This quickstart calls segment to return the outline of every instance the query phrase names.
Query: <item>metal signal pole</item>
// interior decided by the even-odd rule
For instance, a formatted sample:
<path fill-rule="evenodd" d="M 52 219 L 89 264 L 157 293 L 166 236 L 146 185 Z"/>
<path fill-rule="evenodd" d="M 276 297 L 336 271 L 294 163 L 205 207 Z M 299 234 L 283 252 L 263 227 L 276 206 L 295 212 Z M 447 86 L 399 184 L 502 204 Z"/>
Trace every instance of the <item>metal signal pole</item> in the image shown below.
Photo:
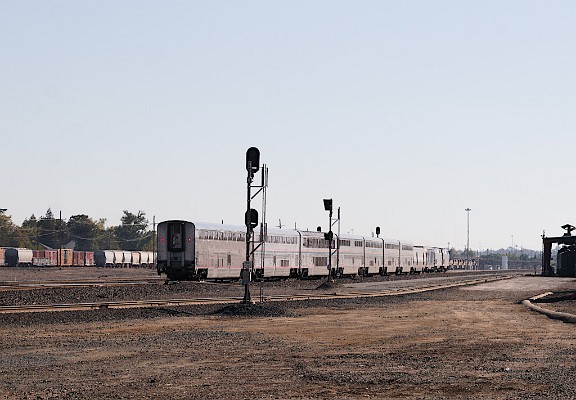
<path fill-rule="evenodd" d="M 470 247 L 469 242 L 469 214 L 471 210 L 470 208 L 466 208 L 465 210 L 467 213 L 467 238 L 466 257 L 466 269 L 470 269 L 470 264 L 469 266 L 470 261 L 469 256 Z"/>
<path fill-rule="evenodd" d="M 251 255 L 251 251 L 250 247 L 251 243 L 251 238 L 253 230 L 258 224 L 258 212 L 251 208 L 251 189 L 254 175 L 259 169 L 260 152 L 257 148 L 252 147 L 247 150 L 246 155 L 247 185 L 247 209 L 245 214 L 246 234 L 246 257 L 243 264 L 241 281 L 244 286 L 244 297 L 242 301 L 243 304 L 251 303 L 251 298 L 249 289 L 249 285 L 251 278 L 251 263 L 250 259 Z"/>
<path fill-rule="evenodd" d="M 332 281 L 332 242 L 333 236 L 332 227 L 333 203 L 332 199 L 324 199 L 323 201 L 325 210 L 329 212 L 329 223 L 328 227 L 329 227 L 328 231 L 325 235 L 325 238 L 328 242 L 329 248 L 328 263 L 327 267 L 328 271 L 328 276 L 327 281 L 330 282 Z"/>

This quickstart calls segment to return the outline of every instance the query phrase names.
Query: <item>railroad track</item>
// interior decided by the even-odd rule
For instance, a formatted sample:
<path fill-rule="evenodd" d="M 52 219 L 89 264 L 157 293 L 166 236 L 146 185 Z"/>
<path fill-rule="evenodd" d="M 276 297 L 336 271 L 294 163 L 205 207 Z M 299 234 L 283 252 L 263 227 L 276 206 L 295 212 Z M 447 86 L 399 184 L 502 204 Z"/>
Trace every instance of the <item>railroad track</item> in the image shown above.
<path fill-rule="evenodd" d="M 6 281 L 0 282 L 0 291 L 29 290 L 34 289 L 57 288 L 84 287 L 107 286 L 115 286 L 140 285 L 160 283 L 166 280 L 162 278 L 151 278 L 120 278 L 104 281 L 96 279 L 90 280 L 75 280 L 53 281 Z"/>
<path fill-rule="evenodd" d="M 0 306 L 0 314 L 11 313 L 45 312 L 107 309 L 140 308 L 210 304 L 224 304 L 241 302 L 242 297 L 222 297 L 220 298 L 201 298 L 179 299 L 144 300 L 109 302 L 54 304 L 39 304 L 12 306 Z M 496 277 L 465 279 L 459 281 L 434 284 L 419 285 L 414 281 L 414 286 L 402 288 L 387 288 L 379 290 L 374 289 L 363 291 L 355 291 L 323 293 L 311 293 L 288 295 L 277 295 L 265 296 L 261 299 L 265 302 L 280 301 L 293 301 L 335 299 L 348 299 L 370 297 L 393 296 L 420 293 L 449 288 L 474 285 L 512 278 L 515 276 L 500 276 Z"/>

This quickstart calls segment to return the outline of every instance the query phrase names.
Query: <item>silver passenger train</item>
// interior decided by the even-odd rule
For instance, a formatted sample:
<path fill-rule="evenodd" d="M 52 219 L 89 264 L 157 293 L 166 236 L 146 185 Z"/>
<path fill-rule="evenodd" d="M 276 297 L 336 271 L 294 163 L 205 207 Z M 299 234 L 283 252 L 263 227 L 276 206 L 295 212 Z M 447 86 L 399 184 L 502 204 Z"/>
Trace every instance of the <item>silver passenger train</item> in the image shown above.
<path fill-rule="evenodd" d="M 159 275 L 163 273 L 170 279 L 178 280 L 193 279 L 239 279 L 246 252 L 246 227 L 233 225 L 196 223 L 180 220 L 162 221 L 157 228 L 158 251 L 157 258 L 157 271 Z M 351 235 L 333 236 L 332 275 L 342 276 L 431 272 L 447 270 L 449 265 L 448 249 L 436 247 L 416 246 L 409 242 L 397 240 Z M 328 272 L 328 242 L 320 232 L 284 229 L 268 229 L 262 246 L 255 248 L 253 259 L 253 269 L 257 275 L 261 275 L 265 278 L 284 278 L 293 277 L 300 278 L 326 276 Z M 257 245 L 260 241 L 260 234 L 255 231 L 254 240 Z"/>

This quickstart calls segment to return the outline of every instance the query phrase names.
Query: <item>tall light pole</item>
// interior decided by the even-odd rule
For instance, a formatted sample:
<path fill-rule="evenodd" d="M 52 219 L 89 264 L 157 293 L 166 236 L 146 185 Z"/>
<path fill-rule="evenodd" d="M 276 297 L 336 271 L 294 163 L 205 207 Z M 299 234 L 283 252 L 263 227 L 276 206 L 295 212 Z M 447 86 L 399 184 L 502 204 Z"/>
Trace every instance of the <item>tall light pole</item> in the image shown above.
<path fill-rule="evenodd" d="M 466 269 L 469 269 L 469 245 L 469 214 L 471 210 L 470 208 L 466 208 L 465 210 L 467 213 L 467 238 L 466 257 Z"/>

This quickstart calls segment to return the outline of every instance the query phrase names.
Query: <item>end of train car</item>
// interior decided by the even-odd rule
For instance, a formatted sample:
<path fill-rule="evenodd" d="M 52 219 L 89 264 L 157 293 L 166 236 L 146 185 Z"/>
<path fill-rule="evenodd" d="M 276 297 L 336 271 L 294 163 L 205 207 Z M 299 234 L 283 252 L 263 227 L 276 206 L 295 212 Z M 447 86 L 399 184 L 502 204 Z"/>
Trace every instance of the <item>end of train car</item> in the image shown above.
<path fill-rule="evenodd" d="M 177 280 L 192 279 L 196 278 L 195 251 L 195 225 L 191 222 L 180 220 L 170 220 L 159 223 L 157 229 L 157 271 L 159 275 L 165 273 L 170 280 Z"/>

